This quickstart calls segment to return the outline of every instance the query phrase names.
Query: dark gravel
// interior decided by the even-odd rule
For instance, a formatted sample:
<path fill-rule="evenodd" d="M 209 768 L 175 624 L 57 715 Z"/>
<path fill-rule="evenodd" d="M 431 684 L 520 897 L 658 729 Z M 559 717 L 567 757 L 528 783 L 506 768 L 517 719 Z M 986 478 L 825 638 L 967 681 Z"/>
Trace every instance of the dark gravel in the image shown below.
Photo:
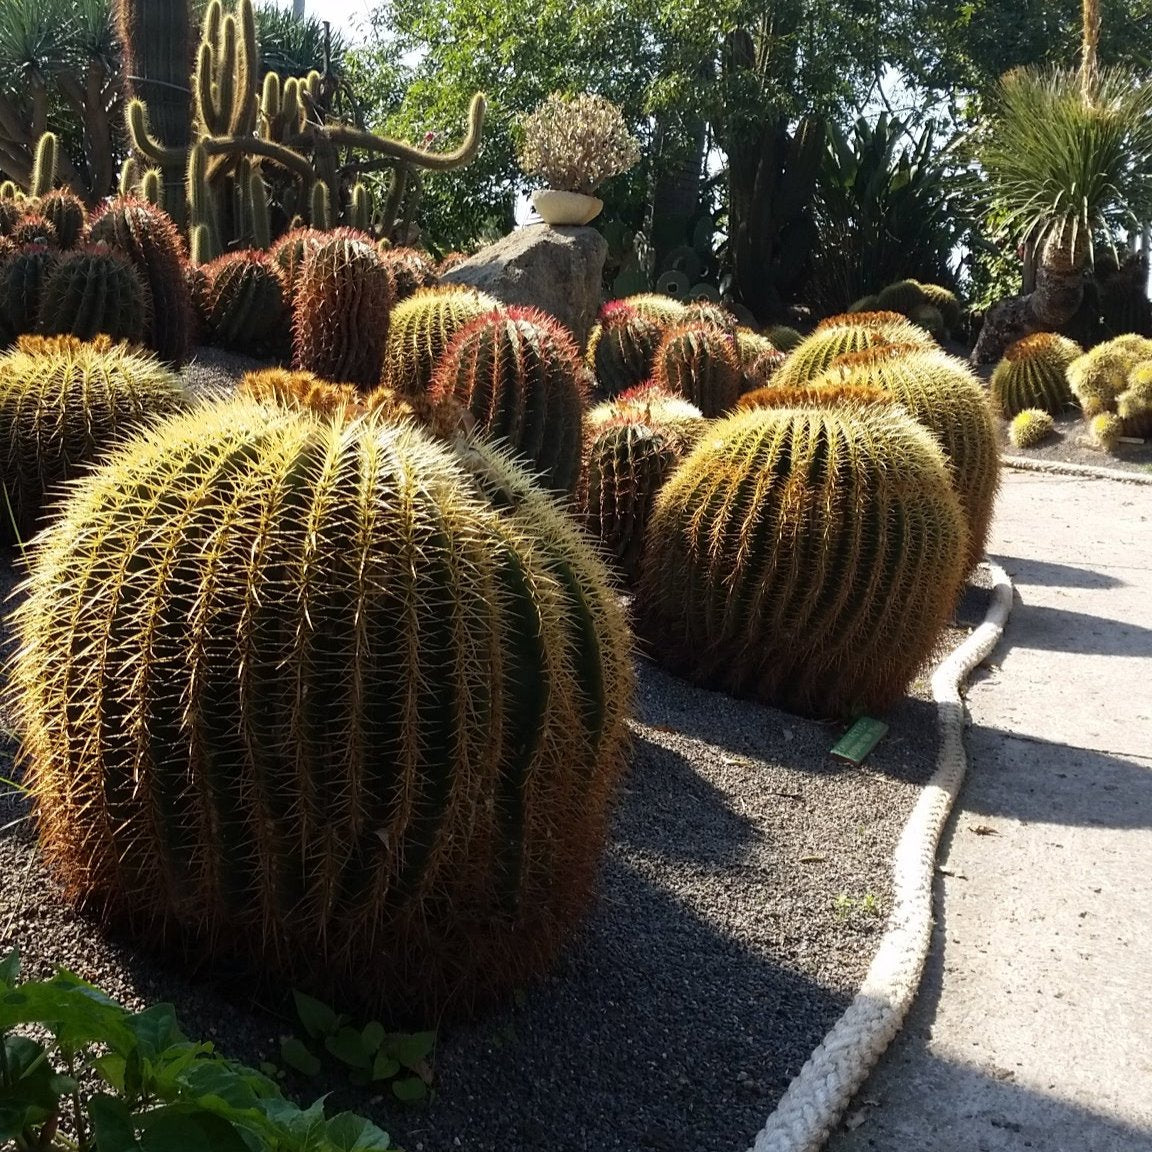
<path fill-rule="evenodd" d="M 892 729 L 861 770 L 842 765 L 827 754 L 842 730 L 696 689 L 644 663 L 640 668 L 634 764 L 621 800 L 605 862 L 600 902 L 554 976 L 471 1024 L 442 1026 L 436 1056 L 436 1097 L 429 1107 L 393 1108 L 337 1080 L 287 1084 L 301 1098 L 332 1090 L 333 1104 L 373 1115 L 409 1151 L 524 1149 L 731 1152 L 748 1145 L 790 1080 L 853 996 L 871 960 L 890 905 L 890 854 L 920 786 L 932 771 L 936 744 L 934 713 L 922 679 L 887 719 Z M 277 1036 L 289 1030 L 283 1005 L 250 1003 L 230 982 L 190 981 L 162 960 L 110 941 L 60 901 L 38 861 L 27 821 L 0 834 L 0 950 L 18 944 L 31 971 L 46 974 L 64 964 L 128 1004 L 173 1001 L 188 1035 L 214 1039 L 223 1052 L 252 1064 L 274 1056 Z M 979 620 L 982 592 L 974 590 L 957 616 L 962 625 Z M 19 803 L 0 800 L 2 825 Z"/>

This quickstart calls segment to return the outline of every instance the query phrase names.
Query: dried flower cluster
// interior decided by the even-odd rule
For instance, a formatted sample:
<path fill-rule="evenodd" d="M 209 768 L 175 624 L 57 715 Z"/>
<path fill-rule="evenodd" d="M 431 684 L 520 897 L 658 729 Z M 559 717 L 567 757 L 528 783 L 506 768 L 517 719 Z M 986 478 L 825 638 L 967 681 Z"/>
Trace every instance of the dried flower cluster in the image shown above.
<path fill-rule="evenodd" d="M 630 169 L 639 159 L 639 143 L 629 132 L 620 110 L 611 102 L 597 95 L 585 94 L 569 99 L 553 93 L 524 121 L 520 160 L 524 173 L 541 177 L 547 188 L 589 194 L 607 179 Z"/>

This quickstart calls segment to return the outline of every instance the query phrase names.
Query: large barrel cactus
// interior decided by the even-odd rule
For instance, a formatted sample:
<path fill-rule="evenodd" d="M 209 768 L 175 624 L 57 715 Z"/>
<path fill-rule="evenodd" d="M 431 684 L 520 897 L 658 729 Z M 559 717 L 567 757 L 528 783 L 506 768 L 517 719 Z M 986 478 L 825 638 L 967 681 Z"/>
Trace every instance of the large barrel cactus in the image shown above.
<path fill-rule="evenodd" d="M 968 531 L 939 446 L 922 426 L 894 407 L 753 409 L 717 421 L 664 487 L 649 521 L 638 602 L 642 630 L 652 657 L 699 683 L 810 715 L 828 717 L 880 711 L 892 705 L 932 651 L 956 604 L 964 576 Z"/>
<path fill-rule="evenodd" d="M 39 302 L 36 330 L 45 335 L 72 335 L 81 340 L 90 340 L 100 333 L 115 339 L 140 343 L 150 321 L 151 307 L 146 288 L 132 263 L 125 255 L 102 244 L 92 244 L 63 253 L 46 276 Z"/>
<path fill-rule="evenodd" d="M 35 529 L 47 496 L 61 483 L 73 477 L 103 451 L 153 417 L 173 413 L 182 405 L 182 393 L 177 378 L 152 357 L 113 343 L 104 335 L 87 344 L 68 336 L 51 338 L 24 336 L 16 348 L 0 357 L 0 471 L 7 505 L 0 512 L 0 543 L 27 538 Z"/>
<path fill-rule="evenodd" d="M 398 392 L 413 396 L 427 393 L 437 364 L 458 332 L 474 320 L 501 307 L 496 298 L 470 288 L 447 286 L 419 290 L 393 308 L 383 381 Z"/>
<path fill-rule="evenodd" d="M 534 308 L 512 308 L 479 317 L 456 334 L 439 362 L 428 391 L 433 402 L 452 396 L 469 409 L 479 432 L 501 442 L 529 463 L 545 486 L 559 493 L 573 493 L 579 480 L 581 457 L 581 422 L 585 401 L 580 354 L 569 332 L 553 318 Z"/>
<path fill-rule="evenodd" d="M 999 483 L 1000 460 L 998 429 L 982 385 L 963 362 L 937 349 L 892 344 L 840 358 L 829 372 L 812 382 L 817 385 L 860 385 L 887 390 L 938 439 L 949 461 L 954 483 L 969 524 L 969 570 L 981 561 Z"/>
<path fill-rule="evenodd" d="M 324 243 L 328 234 L 310 227 L 299 227 L 289 231 L 275 241 L 268 252 L 283 274 L 285 295 L 290 305 L 294 299 L 300 276 L 307 257 Z"/>
<path fill-rule="evenodd" d="M 653 366 L 653 381 L 664 390 L 682 395 L 695 404 L 706 418 L 718 417 L 733 408 L 742 390 L 744 379 L 735 341 L 729 334 L 711 325 L 695 322 L 678 326 L 668 331 L 656 351 Z"/>
<path fill-rule="evenodd" d="M 5 344 L 10 343 L 19 335 L 31 333 L 36 325 L 44 284 L 59 258 L 56 252 L 44 245 L 32 245 L 11 253 L 0 264 L 0 336 Z"/>
<path fill-rule="evenodd" d="M 330 380 L 351 383 L 368 390 L 379 383 L 385 359 L 393 297 L 392 278 L 375 245 L 349 230 L 336 231 L 306 256 L 293 299 L 293 366 Z"/>
<path fill-rule="evenodd" d="M 603 397 L 610 398 L 649 380 L 653 371 L 656 352 L 668 328 L 668 320 L 658 318 L 646 310 L 642 311 L 627 301 L 611 301 L 602 306 L 590 334 L 585 354 L 586 363 L 595 377 L 598 391 Z"/>
<path fill-rule="evenodd" d="M 772 384 L 789 387 L 801 386 L 810 382 L 829 368 L 838 357 L 880 346 L 896 344 L 935 346 L 928 334 L 901 316 L 888 312 L 845 314 L 822 322 L 812 334 L 802 340 L 791 352 L 772 378 Z"/>
<path fill-rule="evenodd" d="M 570 520 L 502 455 L 481 446 L 457 455 L 411 425 L 366 419 L 347 422 L 236 399 L 178 417 L 138 437 L 80 482 L 59 521 L 33 546 L 28 597 L 14 618 L 20 644 L 11 688 L 45 859 L 70 897 L 103 912 L 146 941 L 179 941 L 213 960 L 237 960 L 265 978 L 394 1018 L 458 1009 L 544 970 L 590 904 L 613 791 L 624 759 L 631 676 L 628 632 L 603 568 Z"/>
<path fill-rule="evenodd" d="M 182 238 L 166 213 L 145 201 L 122 198 L 111 203 L 92 221 L 90 234 L 93 240 L 102 241 L 126 254 L 133 264 L 149 292 L 151 302 L 150 321 L 145 337 L 146 342 L 163 360 L 178 368 L 187 357 L 191 348 L 193 323 L 191 298 L 183 267 L 185 253 Z"/>
<path fill-rule="evenodd" d="M 994 409 L 1005 418 L 1010 418 L 1028 409 L 1038 409 L 1056 416 L 1077 403 L 1067 382 L 1067 370 L 1073 361 L 1083 354 L 1083 349 L 1072 340 L 1054 333 L 1035 333 L 1010 345 L 992 375 L 990 382 L 990 396 Z"/>
<path fill-rule="evenodd" d="M 283 275 L 272 259 L 262 252 L 240 251 L 223 255 L 204 266 L 204 283 L 197 300 L 208 341 L 221 347 L 254 355 L 266 351 L 282 351 L 287 340 L 288 320 Z"/>

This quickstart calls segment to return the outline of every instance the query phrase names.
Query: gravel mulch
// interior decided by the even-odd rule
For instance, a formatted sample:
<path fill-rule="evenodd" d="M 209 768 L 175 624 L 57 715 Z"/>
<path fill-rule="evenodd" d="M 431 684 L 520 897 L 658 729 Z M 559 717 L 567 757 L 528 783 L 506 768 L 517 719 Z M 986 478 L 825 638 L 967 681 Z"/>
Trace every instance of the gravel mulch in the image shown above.
<path fill-rule="evenodd" d="M 922 680 L 887 718 L 891 730 L 861 769 L 841 764 L 827 754 L 842 730 L 692 687 L 641 661 L 633 767 L 622 794 L 604 864 L 600 900 L 554 975 L 469 1025 L 443 1025 L 436 1054 L 436 1094 L 430 1105 L 401 1109 L 335 1079 L 287 1084 L 301 1098 L 332 1090 L 334 1104 L 371 1115 L 409 1152 L 524 1149 L 731 1152 L 748 1145 L 790 1080 L 852 998 L 872 958 L 890 906 L 890 858 L 897 836 L 936 758 L 935 711 Z M 164 960 L 109 940 L 62 902 L 39 862 L 31 829 L 26 821 L 0 834 L 0 950 L 19 945 L 29 971 L 43 975 L 64 964 L 128 1004 L 171 1000 L 189 1036 L 214 1039 L 224 1053 L 250 1063 L 276 1057 L 276 1037 L 291 1030 L 284 1004 L 252 1004 L 237 986 L 190 980 Z M 984 593 L 975 588 L 962 606 L 949 645 L 981 618 Z M 0 823 L 20 806 L 19 799 L 0 800 Z"/>

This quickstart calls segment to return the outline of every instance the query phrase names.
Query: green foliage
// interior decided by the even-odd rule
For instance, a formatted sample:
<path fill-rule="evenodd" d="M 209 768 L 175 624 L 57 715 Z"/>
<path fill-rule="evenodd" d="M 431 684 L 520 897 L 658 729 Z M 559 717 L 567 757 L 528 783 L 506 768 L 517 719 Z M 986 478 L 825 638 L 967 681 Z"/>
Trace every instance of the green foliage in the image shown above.
<path fill-rule="evenodd" d="M 327 40 L 322 20 L 308 14 L 302 19 L 296 17 L 291 8 L 265 3 L 255 8 L 255 26 L 260 53 L 260 76 L 272 71 L 283 77 L 306 78 L 311 71 L 324 72 L 326 62 L 328 74 L 335 80 L 342 78 L 347 51 L 342 35 L 333 27 Z"/>
<path fill-rule="evenodd" d="M 630 637 L 604 568 L 568 516 L 500 452 L 476 443 L 457 453 L 411 425 L 370 418 L 349 422 L 238 399 L 205 406 L 142 431 L 76 484 L 60 518 L 31 545 L 28 595 L 12 620 L 20 640 L 10 670 L 11 696 L 44 859 L 70 898 L 104 910 L 143 943 L 185 941 L 209 962 L 227 957 L 265 978 L 388 1019 L 464 1010 L 546 970 L 588 906 L 625 749 L 631 682 Z M 74 711 L 69 700 L 100 701 Z"/>
<path fill-rule="evenodd" d="M 581 420 L 585 402 L 583 365 L 571 334 L 552 317 L 536 309 L 512 308 L 476 318 L 454 337 L 439 362 L 428 390 L 433 404 L 452 395 L 469 409 L 479 432 L 511 449 L 538 478 L 541 484 L 559 494 L 572 494 L 579 480 L 581 459 Z"/>
<path fill-rule="evenodd" d="M 1077 403 L 1067 381 L 1067 368 L 1084 352 L 1075 342 L 1053 333 L 1037 333 L 1016 342 L 1007 349 L 1004 358 L 996 367 L 990 380 L 990 402 L 1000 415 L 1010 418 L 1026 410 L 1040 410 L 1056 416 Z"/>
<path fill-rule="evenodd" d="M 932 650 L 955 605 L 963 580 L 968 531 L 940 449 L 926 430 L 895 407 L 752 409 L 716 422 L 663 488 L 648 526 L 638 604 L 641 630 L 655 659 L 699 683 L 817 717 L 875 714 L 892 705 Z"/>
<path fill-rule="evenodd" d="M 284 1098 L 272 1079 L 217 1054 L 212 1043 L 189 1041 L 180 1030 L 172 1005 L 159 1003 L 141 1012 L 130 1012 L 64 968 L 48 981 L 21 980 L 19 954 L 13 951 L 0 961 L 0 1141 L 17 1152 L 136 1152 L 155 1149 L 175 1152 L 383 1152 L 392 1147 L 388 1135 L 368 1121 L 349 1112 L 326 1117 L 322 1100 L 303 1110 Z M 71 1137 L 65 1137 L 62 1126 L 71 1127 Z"/>

